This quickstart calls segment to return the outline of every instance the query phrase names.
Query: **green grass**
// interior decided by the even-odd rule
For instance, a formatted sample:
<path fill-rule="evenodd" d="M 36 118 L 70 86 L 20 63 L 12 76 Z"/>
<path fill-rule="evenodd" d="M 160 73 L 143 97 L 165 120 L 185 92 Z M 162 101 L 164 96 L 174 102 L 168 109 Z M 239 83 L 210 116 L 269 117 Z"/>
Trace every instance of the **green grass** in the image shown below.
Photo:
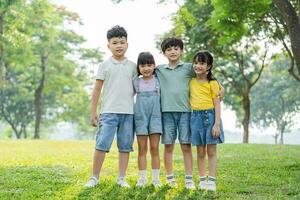
<path fill-rule="evenodd" d="M 300 145 L 286 145 L 224 144 L 218 146 L 218 172 L 217 193 L 210 193 L 199 191 L 187 191 L 183 186 L 184 171 L 181 152 L 178 144 L 175 152 L 174 163 L 174 169 L 179 185 L 179 189 L 173 189 L 166 186 L 156 190 L 152 185 L 142 189 L 133 187 L 137 180 L 137 152 L 132 153 L 129 162 L 127 179 L 132 187 L 128 189 L 119 188 L 115 183 L 118 172 L 118 157 L 116 145 L 106 157 L 101 176 L 101 184 L 94 188 L 87 189 L 82 186 L 90 176 L 94 143 L 89 141 L 32 141 L 28 140 L 18 141 L 0 140 L 0 200 L 11 199 L 91 199 L 194 199 L 300 199 Z M 198 184 L 196 165 L 194 171 L 194 180 Z M 164 183 L 164 169 L 162 164 L 161 178 Z"/>

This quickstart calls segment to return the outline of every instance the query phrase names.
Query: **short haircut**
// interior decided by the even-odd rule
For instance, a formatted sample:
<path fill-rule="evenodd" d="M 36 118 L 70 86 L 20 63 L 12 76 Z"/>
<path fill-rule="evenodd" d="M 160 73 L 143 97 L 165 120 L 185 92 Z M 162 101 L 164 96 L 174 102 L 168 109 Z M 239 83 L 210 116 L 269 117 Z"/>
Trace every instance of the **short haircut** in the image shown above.
<path fill-rule="evenodd" d="M 154 64 L 155 66 L 155 61 L 153 55 L 151 53 L 147 52 L 141 52 L 138 57 L 137 64 L 137 69 L 138 75 L 141 75 L 139 68 L 139 65 L 150 64 Z"/>
<path fill-rule="evenodd" d="M 166 49 L 172 47 L 181 47 L 179 48 L 183 49 L 183 41 L 181 39 L 173 37 L 168 38 L 164 39 L 162 43 L 161 44 L 161 49 L 164 54 L 166 50 Z"/>
<path fill-rule="evenodd" d="M 117 25 L 113 27 L 107 31 L 107 36 L 108 42 L 111 38 L 118 37 L 118 38 L 125 37 L 127 40 L 127 34 L 126 30 L 122 27 L 118 25 Z"/>

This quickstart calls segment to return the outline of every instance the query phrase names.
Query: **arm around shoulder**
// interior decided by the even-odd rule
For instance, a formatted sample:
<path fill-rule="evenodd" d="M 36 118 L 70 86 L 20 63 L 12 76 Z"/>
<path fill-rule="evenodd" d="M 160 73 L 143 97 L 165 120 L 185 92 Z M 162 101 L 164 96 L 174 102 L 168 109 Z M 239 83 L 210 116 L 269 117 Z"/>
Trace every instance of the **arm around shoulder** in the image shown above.
<path fill-rule="evenodd" d="M 225 90 L 221 83 L 218 81 L 217 81 L 219 89 L 218 96 L 221 100 L 224 96 Z"/>

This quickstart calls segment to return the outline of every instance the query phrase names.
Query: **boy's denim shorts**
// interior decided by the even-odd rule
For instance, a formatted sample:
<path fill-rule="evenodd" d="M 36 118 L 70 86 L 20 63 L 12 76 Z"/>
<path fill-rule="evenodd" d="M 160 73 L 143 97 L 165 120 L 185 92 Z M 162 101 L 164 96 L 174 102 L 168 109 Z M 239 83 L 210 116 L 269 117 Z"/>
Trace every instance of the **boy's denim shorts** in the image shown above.
<path fill-rule="evenodd" d="M 212 135 L 212 129 L 214 124 L 215 118 L 215 113 L 214 109 L 211 109 L 207 110 L 193 110 L 191 114 L 191 136 L 192 144 L 195 145 L 216 144 L 223 143 L 224 141 L 224 133 L 222 125 L 222 122 L 220 122 L 220 136 L 216 138 L 215 139 Z"/>
<path fill-rule="evenodd" d="M 96 136 L 96 147 L 95 145 L 96 150 L 100 150 L 102 151 L 109 152 L 114 138 L 115 137 L 115 133 L 117 133 L 117 145 L 120 153 L 121 152 L 131 152 L 133 151 L 133 147 L 132 147 L 134 139 L 134 135 L 133 126 L 134 122 L 132 114 L 122 114 L 106 113 L 102 113 L 104 114 L 100 114 L 100 118 L 98 126 L 98 128 Z"/>
<path fill-rule="evenodd" d="M 162 139 L 162 144 L 174 144 L 177 138 L 177 132 L 178 134 L 178 139 L 180 144 L 189 144 L 191 143 L 190 122 L 190 112 L 163 112 L 162 115 L 163 130 Z"/>

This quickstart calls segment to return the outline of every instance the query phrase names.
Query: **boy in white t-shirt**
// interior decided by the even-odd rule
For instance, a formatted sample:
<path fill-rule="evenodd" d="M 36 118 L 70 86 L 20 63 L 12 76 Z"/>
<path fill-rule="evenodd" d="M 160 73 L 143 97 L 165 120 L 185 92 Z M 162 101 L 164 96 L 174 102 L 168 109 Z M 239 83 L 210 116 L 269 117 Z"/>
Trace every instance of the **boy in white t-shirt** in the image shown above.
<path fill-rule="evenodd" d="M 97 185 L 99 181 L 99 176 L 106 154 L 110 149 L 116 131 L 117 137 L 117 144 L 119 151 L 119 176 L 116 183 L 122 187 L 129 187 L 129 184 L 126 182 L 125 177 L 129 159 L 129 152 L 133 151 L 132 147 L 134 139 L 134 133 L 133 128 L 134 120 L 133 115 L 134 93 L 132 83 L 133 78 L 137 75 L 135 63 L 128 60 L 125 56 L 126 51 L 128 47 L 126 30 L 123 27 L 115 26 L 107 31 L 108 46 L 113 56 L 108 60 L 102 63 L 98 70 L 92 96 L 91 105 L 91 123 L 94 127 L 98 126 L 93 164 L 93 170 L 92 175 L 89 180 L 85 185 L 87 187 L 93 187 Z M 101 91 L 102 91 L 101 108 L 99 119 L 97 113 L 97 105 Z"/>

